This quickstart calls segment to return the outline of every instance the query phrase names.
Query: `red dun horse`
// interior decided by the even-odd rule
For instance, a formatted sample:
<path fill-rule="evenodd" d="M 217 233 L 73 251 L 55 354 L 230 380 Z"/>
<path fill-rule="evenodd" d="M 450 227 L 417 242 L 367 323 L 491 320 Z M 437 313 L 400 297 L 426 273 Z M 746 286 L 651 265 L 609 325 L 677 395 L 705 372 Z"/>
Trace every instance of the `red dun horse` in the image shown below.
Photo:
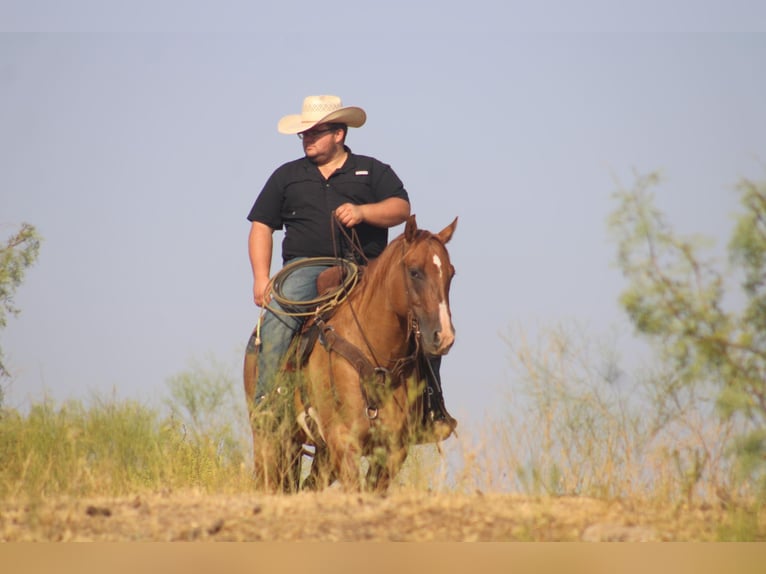
<path fill-rule="evenodd" d="M 262 486 L 271 489 L 294 489 L 298 486 L 302 444 L 313 445 L 315 449 L 311 473 L 307 480 L 314 487 L 325 486 L 337 478 L 348 489 L 371 488 L 384 491 L 406 458 L 409 445 L 415 441 L 422 426 L 423 374 L 418 372 L 419 357 L 447 354 L 455 339 L 449 301 L 449 291 L 454 271 L 446 246 L 456 229 L 457 219 L 437 234 L 418 229 L 414 215 L 406 223 L 404 233 L 392 241 L 378 258 L 365 269 L 358 284 L 328 318 L 318 318 L 313 328 L 319 330 L 319 342 L 296 370 L 297 380 L 292 397 L 289 440 L 275 445 L 262 425 L 257 424 L 258 409 L 253 405 L 255 385 L 255 355 L 250 347 L 245 360 L 245 387 L 253 431 L 256 476 Z M 362 457 L 366 457 L 369 467 L 364 477 L 360 472 Z"/>

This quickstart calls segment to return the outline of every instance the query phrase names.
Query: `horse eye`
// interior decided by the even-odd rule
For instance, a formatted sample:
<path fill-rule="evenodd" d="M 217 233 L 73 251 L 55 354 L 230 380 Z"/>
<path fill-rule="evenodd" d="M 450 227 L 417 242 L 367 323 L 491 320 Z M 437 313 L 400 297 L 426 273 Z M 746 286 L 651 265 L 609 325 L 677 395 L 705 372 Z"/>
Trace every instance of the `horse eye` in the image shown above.
<path fill-rule="evenodd" d="M 416 279 L 417 280 L 422 279 L 422 273 L 419 269 L 415 268 L 410 268 L 409 270 L 409 274 L 412 279 Z"/>

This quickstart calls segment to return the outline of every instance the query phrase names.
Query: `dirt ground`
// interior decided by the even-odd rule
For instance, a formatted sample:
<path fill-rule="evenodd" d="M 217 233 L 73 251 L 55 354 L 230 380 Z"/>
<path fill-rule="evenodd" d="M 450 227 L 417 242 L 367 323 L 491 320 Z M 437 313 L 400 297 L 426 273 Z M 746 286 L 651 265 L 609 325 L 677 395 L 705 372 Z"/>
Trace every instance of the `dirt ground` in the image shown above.
<path fill-rule="evenodd" d="M 0 541 L 260 541 L 283 542 L 305 541 L 344 542 L 379 541 L 441 542 L 474 541 L 707 541 L 720 539 L 720 532 L 731 520 L 731 514 L 722 507 L 703 505 L 699 507 L 655 508 L 640 503 L 608 502 L 585 498 L 534 498 L 511 495 L 473 493 L 469 494 L 393 493 L 385 496 L 346 493 L 331 490 L 320 493 L 304 493 L 290 496 L 205 494 L 194 492 L 144 494 L 121 498 L 46 499 L 37 501 L 0 501 Z"/>

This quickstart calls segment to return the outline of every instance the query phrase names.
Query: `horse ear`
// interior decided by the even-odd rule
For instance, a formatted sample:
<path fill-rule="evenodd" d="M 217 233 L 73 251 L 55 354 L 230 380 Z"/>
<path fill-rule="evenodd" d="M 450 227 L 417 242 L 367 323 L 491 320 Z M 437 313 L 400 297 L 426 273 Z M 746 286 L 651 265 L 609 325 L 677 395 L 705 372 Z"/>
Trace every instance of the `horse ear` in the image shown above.
<path fill-rule="evenodd" d="M 411 242 L 415 239 L 418 229 L 416 220 L 416 216 L 413 214 L 408 217 L 406 222 L 404 235 L 407 242 Z"/>
<path fill-rule="evenodd" d="M 450 240 L 456 228 L 458 218 L 456 217 L 451 224 L 446 227 L 441 231 L 436 235 L 442 243 L 445 244 Z"/>

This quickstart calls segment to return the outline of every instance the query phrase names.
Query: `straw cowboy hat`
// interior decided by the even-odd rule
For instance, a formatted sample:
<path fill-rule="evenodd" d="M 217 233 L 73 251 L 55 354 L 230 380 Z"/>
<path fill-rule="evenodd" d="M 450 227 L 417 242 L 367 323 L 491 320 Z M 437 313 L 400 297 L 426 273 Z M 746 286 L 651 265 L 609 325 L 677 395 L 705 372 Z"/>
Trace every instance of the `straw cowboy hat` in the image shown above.
<path fill-rule="evenodd" d="M 360 127 L 366 122 L 366 112 L 360 107 L 343 107 L 340 97 L 332 95 L 317 95 L 304 98 L 301 114 L 288 115 L 281 118 L 278 123 L 278 132 L 285 134 L 296 134 L 310 129 L 314 126 L 321 123 L 342 123 L 352 127 Z"/>

